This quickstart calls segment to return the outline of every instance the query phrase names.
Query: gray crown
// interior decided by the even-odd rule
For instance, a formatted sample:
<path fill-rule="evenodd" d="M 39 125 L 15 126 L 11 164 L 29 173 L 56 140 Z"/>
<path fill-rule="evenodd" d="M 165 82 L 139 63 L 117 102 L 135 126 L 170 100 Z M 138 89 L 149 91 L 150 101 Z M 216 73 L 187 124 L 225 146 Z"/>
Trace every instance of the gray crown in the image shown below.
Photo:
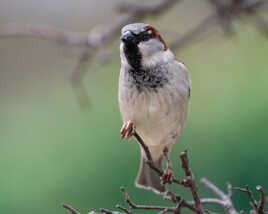
<path fill-rule="evenodd" d="M 130 24 L 123 27 L 121 31 L 122 34 L 127 31 L 130 31 L 135 34 L 139 34 L 140 32 L 144 31 L 147 26 L 149 26 L 148 24 L 140 23 L 133 23 L 135 24 Z"/>

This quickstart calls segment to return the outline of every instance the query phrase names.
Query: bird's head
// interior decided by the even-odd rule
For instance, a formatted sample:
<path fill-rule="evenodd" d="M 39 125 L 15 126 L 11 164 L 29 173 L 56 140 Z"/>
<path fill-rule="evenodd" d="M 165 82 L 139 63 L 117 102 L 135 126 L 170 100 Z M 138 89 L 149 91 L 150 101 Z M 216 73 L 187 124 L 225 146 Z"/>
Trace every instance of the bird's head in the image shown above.
<path fill-rule="evenodd" d="M 164 60 L 168 47 L 167 46 L 163 39 L 155 28 L 147 24 L 139 23 L 135 23 L 133 24 L 129 24 L 122 28 L 120 40 L 121 38 L 120 51 L 121 58 L 122 64 L 127 64 L 134 68 L 138 68 L 146 66 L 152 66 L 158 63 L 162 60 Z"/>

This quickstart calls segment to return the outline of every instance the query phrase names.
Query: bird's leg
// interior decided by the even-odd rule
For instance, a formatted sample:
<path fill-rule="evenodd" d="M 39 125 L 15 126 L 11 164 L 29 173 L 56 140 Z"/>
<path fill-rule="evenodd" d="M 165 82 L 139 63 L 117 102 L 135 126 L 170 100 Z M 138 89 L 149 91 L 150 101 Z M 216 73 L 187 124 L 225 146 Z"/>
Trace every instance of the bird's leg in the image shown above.
<path fill-rule="evenodd" d="M 125 121 L 121 129 L 121 137 L 124 138 L 128 139 L 132 137 L 135 131 L 135 126 L 133 121 L 127 121 L 126 123 Z"/>
<path fill-rule="evenodd" d="M 162 183 L 165 184 L 170 184 L 172 183 L 173 173 L 173 168 L 171 163 L 168 157 L 168 149 L 166 146 L 163 152 L 164 153 L 164 157 L 166 160 L 166 168 L 161 178 Z"/>

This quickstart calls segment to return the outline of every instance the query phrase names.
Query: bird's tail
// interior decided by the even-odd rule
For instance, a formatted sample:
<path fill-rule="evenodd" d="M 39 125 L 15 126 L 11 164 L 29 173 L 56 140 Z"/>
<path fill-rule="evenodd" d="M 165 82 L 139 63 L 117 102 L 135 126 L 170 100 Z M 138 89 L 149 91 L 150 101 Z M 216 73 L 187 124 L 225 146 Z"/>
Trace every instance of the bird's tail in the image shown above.
<path fill-rule="evenodd" d="M 147 189 L 151 189 L 156 192 L 159 193 L 164 193 L 165 191 L 165 186 L 161 184 L 160 176 L 152 169 L 149 166 L 146 162 L 148 160 L 144 157 L 142 157 L 139 171 L 136 181 L 136 186 L 139 187 Z M 154 162 L 155 166 L 156 166 L 160 169 L 162 169 L 163 156 L 160 157 L 160 158 L 155 161 Z"/>

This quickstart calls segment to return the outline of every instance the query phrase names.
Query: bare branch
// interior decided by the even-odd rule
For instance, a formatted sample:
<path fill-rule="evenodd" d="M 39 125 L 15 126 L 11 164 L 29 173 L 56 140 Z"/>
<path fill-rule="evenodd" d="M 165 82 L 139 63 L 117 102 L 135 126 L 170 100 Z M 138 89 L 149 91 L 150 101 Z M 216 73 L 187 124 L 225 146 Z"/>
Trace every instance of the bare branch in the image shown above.
<path fill-rule="evenodd" d="M 186 150 L 180 154 L 181 163 L 181 167 L 182 167 L 188 179 L 190 190 L 191 188 L 192 195 L 194 199 L 195 203 L 195 207 L 197 211 L 198 214 L 200 214 L 204 213 L 200 200 L 200 198 L 198 192 L 198 188 L 195 182 L 195 179 L 193 174 L 190 168 L 189 167 L 189 161 L 187 155 L 187 150 Z"/>
<path fill-rule="evenodd" d="M 123 213 L 122 213 L 118 211 L 112 211 L 107 209 L 101 208 L 100 207 L 100 212 L 103 214 L 125 214 Z"/>
<path fill-rule="evenodd" d="M 115 20 L 116 21 L 109 26 L 108 25 L 105 31 L 100 32 L 96 32 L 96 28 L 94 28 L 88 32 L 76 32 L 61 30 L 48 26 L 43 26 L 19 25 L 14 23 L 10 23 L 0 26 L 0 37 L 29 37 L 43 39 L 57 42 L 61 44 L 70 45 L 77 45 L 87 47 L 87 49 L 82 53 L 77 66 L 71 74 L 71 78 L 70 79 L 78 99 L 80 106 L 84 107 L 89 105 L 89 99 L 85 88 L 82 81 L 86 71 L 81 68 L 84 63 L 93 60 L 91 54 L 93 50 L 95 52 L 109 45 L 117 36 L 123 26 L 129 23 L 141 20 L 148 16 L 160 15 L 169 9 L 171 6 L 180 1 L 181 0 L 162 0 L 157 3 L 150 5 L 137 5 L 122 3 L 118 5 L 117 9 L 128 13 Z"/>
<path fill-rule="evenodd" d="M 160 175 L 158 176 L 163 176 L 164 172 L 163 170 L 158 168 L 154 163 L 150 152 L 148 147 L 140 136 L 135 130 L 133 134 L 133 135 L 144 151 L 146 155 L 147 159 L 147 163 L 150 167 L 152 169 Z M 173 182 L 183 186 L 188 187 L 188 183 L 186 179 L 180 180 L 181 179 L 176 179 L 173 175 L 171 179 L 172 181 Z"/>
<path fill-rule="evenodd" d="M 119 17 L 112 23 L 104 28 L 100 32 L 98 25 L 87 32 L 78 32 L 62 30 L 57 28 L 43 25 L 36 26 L 28 25 L 21 25 L 14 23 L 9 23 L 0 25 L 0 37 L 4 38 L 9 37 L 29 37 L 43 39 L 53 41 L 61 44 L 81 46 L 86 48 L 81 55 L 77 66 L 71 74 L 71 82 L 79 103 L 81 107 L 89 106 L 89 99 L 83 82 L 84 76 L 88 69 L 86 70 L 81 69 L 83 64 L 86 62 L 90 62 L 97 58 L 93 57 L 92 54 L 104 49 L 116 39 L 122 27 L 127 24 L 133 22 L 140 21 L 149 16 L 161 15 L 168 11 L 172 6 L 181 0 L 159 0 L 159 2 L 151 4 L 136 4 L 124 2 L 116 6 L 116 10 L 125 14 Z M 233 31 L 232 23 L 238 18 L 242 18 L 241 14 L 250 16 L 254 23 L 260 31 L 268 35 L 268 22 L 261 16 L 257 12 L 261 10 L 266 10 L 268 3 L 264 0 L 232 0 L 230 4 L 223 4 L 224 1 L 214 0 L 208 0 L 214 6 L 214 10 L 213 14 L 209 16 L 202 21 L 194 28 L 170 44 L 171 49 L 179 49 L 188 45 L 205 37 L 203 37 L 210 29 L 218 24 L 227 34 Z"/>
<path fill-rule="evenodd" d="M 116 208 L 121 209 L 124 213 L 129 214 L 133 213 L 132 212 L 126 208 L 118 204 L 117 206 L 116 204 Z"/>
<path fill-rule="evenodd" d="M 169 212 L 169 210 L 167 208 L 163 210 L 158 213 L 159 214 L 163 214 L 167 212 Z"/>
<path fill-rule="evenodd" d="M 202 178 L 201 180 L 201 184 L 202 183 L 213 192 L 217 195 L 223 200 L 224 200 L 228 199 L 226 198 L 227 196 L 217 187 L 208 180 L 206 178 Z"/>
<path fill-rule="evenodd" d="M 163 170 L 158 168 L 153 162 L 153 160 L 150 152 L 148 147 L 144 142 L 142 138 L 140 136 L 135 130 L 133 135 L 136 139 L 139 144 L 140 144 L 144 151 L 146 155 L 147 159 L 147 164 L 161 176 L 163 175 Z"/>
<path fill-rule="evenodd" d="M 251 204 L 256 212 L 258 209 L 257 204 L 253 196 L 251 191 L 249 189 L 247 184 L 245 188 L 236 187 L 232 189 L 247 193 L 248 196 L 251 202 Z"/>
<path fill-rule="evenodd" d="M 205 178 L 202 178 L 201 181 L 205 186 L 217 195 L 222 199 L 222 205 L 224 208 L 226 212 L 226 213 L 231 214 L 238 214 L 238 213 L 235 209 L 230 197 L 229 198 L 230 192 L 229 190 L 227 195 L 224 193 L 217 187 L 211 182 Z"/>
<path fill-rule="evenodd" d="M 268 37 L 268 20 L 265 20 L 261 15 L 257 14 L 255 14 L 255 15 L 251 17 L 251 19 L 253 22 L 253 24 L 258 28 L 256 29 L 260 29 L 258 30 L 263 33 L 264 36 Z"/>
<path fill-rule="evenodd" d="M 260 199 L 258 203 L 258 213 L 260 214 L 264 214 L 264 210 L 265 200 L 266 200 L 265 198 L 265 194 L 263 189 L 262 186 L 258 185 L 256 188 L 258 192 L 259 190 L 260 195 Z"/>
<path fill-rule="evenodd" d="M 174 50 L 179 50 L 184 47 L 185 47 L 191 43 L 200 39 L 204 33 L 208 31 L 211 27 L 217 24 L 217 16 L 214 14 L 212 14 L 199 23 L 196 27 L 191 30 L 187 32 L 182 36 L 177 39 L 171 43 L 170 48 Z"/>
<path fill-rule="evenodd" d="M 105 45 L 110 41 L 114 39 L 123 26 L 131 22 L 139 20 L 147 16 L 154 15 L 159 15 L 165 11 L 180 0 L 161 0 L 159 3 L 151 5 L 136 5 L 124 3 L 119 4 L 117 8 L 122 11 L 122 9 L 129 13 L 125 16 L 121 16 L 103 32 L 96 35 L 96 29 L 94 28 L 90 31 L 85 33 L 60 30 L 56 28 L 48 26 L 43 26 L 19 25 L 14 23 L 10 23 L 1 25 L 0 30 L 0 37 L 30 37 L 49 40 L 70 45 L 80 45 L 87 46 L 91 48 L 101 47 Z"/>
<path fill-rule="evenodd" d="M 41 25 L 37 26 L 27 25 L 21 25 L 14 23 L 9 23 L 1 25 L 0 26 L 0 37 L 29 37 L 47 40 L 58 42 L 58 43 L 63 44 L 72 45 L 91 46 L 93 45 L 88 38 L 89 34 L 89 33 L 76 32 L 70 31 L 60 30 L 56 28 L 49 26 Z"/>
<path fill-rule="evenodd" d="M 227 183 L 227 194 L 226 194 L 211 182 L 205 178 L 202 178 L 201 181 L 204 185 L 218 196 L 220 197 L 220 199 L 214 198 L 200 198 L 197 186 L 195 182 L 194 176 L 189 166 L 189 162 L 187 154 L 187 150 L 186 150 L 180 154 L 181 166 L 185 173 L 186 178 L 185 178 L 183 183 L 179 183 L 188 189 L 189 187 L 192 193 L 193 201 L 187 201 L 181 196 L 176 194 L 171 191 L 167 191 L 163 198 L 170 201 L 176 205 L 172 206 L 144 205 L 139 205 L 133 202 L 124 187 L 121 187 L 121 190 L 125 198 L 126 203 L 128 204 L 131 209 L 126 208 L 120 205 L 116 205 L 116 209 L 117 208 L 123 211 L 123 213 L 117 211 L 113 211 L 102 208 L 100 209 L 101 213 L 106 214 L 132 214 L 132 209 L 143 210 L 156 210 L 160 211 L 159 214 L 162 214 L 168 212 L 172 212 L 175 214 L 180 214 L 182 208 L 187 208 L 194 212 L 198 214 L 216 214 L 208 210 L 203 209 L 202 205 L 209 204 L 215 204 L 223 207 L 227 214 L 239 214 L 235 209 L 231 199 L 232 195 L 232 187 L 230 183 Z M 254 209 L 249 213 L 260 214 L 268 214 L 268 212 L 264 212 L 264 208 L 266 201 L 265 194 L 263 188 L 260 186 L 255 187 L 260 194 L 260 199 L 258 203 L 255 201 L 251 192 L 247 185 L 245 189 L 238 187 L 233 189 L 247 193 L 250 199 L 252 205 Z M 152 163 L 151 168 L 159 173 L 159 176 L 162 176 L 164 172 L 160 169 L 154 167 L 150 151 L 143 140 L 134 129 L 133 134 L 143 149 L 149 161 L 151 160 Z M 65 204 L 62 206 L 72 212 L 70 214 L 80 214 L 70 206 Z M 164 150 L 164 154 L 168 162 L 167 152 L 168 151 Z M 171 182 L 176 183 L 174 180 L 178 180 L 174 178 Z M 89 214 L 96 214 L 94 211 Z M 243 210 L 239 213 L 245 213 Z"/>
<path fill-rule="evenodd" d="M 173 212 L 177 209 L 175 207 L 171 207 L 159 206 L 152 206 L 142 205 L 138 205 L 134 203 L 130 200 L 130 198 L 128 194 L 124 188 L 125 187 L 121 187 L 121 190 L 123 193 L 126 201 L 132 209 L 136 209 L 151 210 L 163 210 L 161 211 L 165 210 L 166 212 L 170 211 L 174 211 Z"/>
<path fill-rule="evenodd" d="M 178 207 L 181 208 L 185 207 L 195 212 L 196 212 L 196 209 L 194 205 L 194 202 L 188 202 L 181 197 L 182 196 L 177 195 L 174 193 L 170 191 L 169 190 L 166 194 L 166 196 L 170 196 L 169 197 L 169 199 L 166 197 L 164 198 L 169 200 L 171 201 L 176 204 L 177 204 L 181 205 Z"/>
<path fill-rule="evenodd" d="M 121 190 L 125 198 L 126 203 L 130 206 L 131 209 L 146 210 L 156 210 L 160 211 L 159 214 L 162 214 L 168 212 L 172 212 L 175 214 L 180 214 L 182 208 L 187 208 L 191 210 L 196 213 L 209 214 L 216 214 L 208 210 L 203 209 L 198 203 L 203 204 L 215 204 L 220 206 L 224 208 L 227 214 L 238 214 L 233 205 L 231 199 L 232 193 L 232 189 L 231 184 L 227 183 L 227 188 L 228 194 L 226 194 L 208 180 L 204 178 L 201 179 L 201 181 L 204 185 L 218 196 L 220 197 L 220 199 L 214 198 L 199 198 L 197 190 L 197 186 L 193 187 L 192 185 L 196 185 L 194 181 L 194 176 L 189 167 L 189 163 L 186 150 L 185 152 L 182 152 L 180 156 L 182 163 L 181 165 L 184 171 L 187 178 L 186 179 L 189 185 L 185 186 L 191 189 L 194 200 L 192 201 L 187 201 L 181 196 L 176 194 L 171 191 L 167 191 L 165 196 L 162 197 L 172 202 L 176 205 L 174 206 L 167 206 L 145 205 L 139 205 L 131 201 L 130 197 L 126 190 L 121 186 Z M 263 188 L 260 186 L 255 187 L 260 194 L 260 199 L 258 203 L 254 200 L 252 193 L 248 188 L 247 185 L 245 189 L 239 187 L 234 189 L 247 193 L 250 199 L 254 209 L 249 213 L 260 214 L 268 214 L 268 212 L 264 212 L 264 206 L 266 202 L 265 194 Z M 100 212 L 104 214 L 132 214 L 132 211 L 120 205 L 116 205 L 117 208 L 122 210 L 123 212 L 107 210 L 101 207 Z M 65 204 L 61 205 L 67 209 L 73 214 L 78 214 L 80 213 L 70 206 Z M 93 210 L 90 214 L 97 214 Z M 150 158 L 150 152 L 148 149 L 148 155 Z M 245 213 L 243 210 L 239 213 Z"/>
<path fill-rule="evenodd" d="M 228 194 L 227 193 L 228 198 L 230 198 L 231 200 L 232 196 L 232 185 L 228 182 L 226 183 Z"/>
<path fill-rule="evenodd" d="M 69 205 L 67 204 L 65 204 L 63 202 L 62 207 L 70 211 L 71 213 L 72 214 L 81 214 Z"/>

